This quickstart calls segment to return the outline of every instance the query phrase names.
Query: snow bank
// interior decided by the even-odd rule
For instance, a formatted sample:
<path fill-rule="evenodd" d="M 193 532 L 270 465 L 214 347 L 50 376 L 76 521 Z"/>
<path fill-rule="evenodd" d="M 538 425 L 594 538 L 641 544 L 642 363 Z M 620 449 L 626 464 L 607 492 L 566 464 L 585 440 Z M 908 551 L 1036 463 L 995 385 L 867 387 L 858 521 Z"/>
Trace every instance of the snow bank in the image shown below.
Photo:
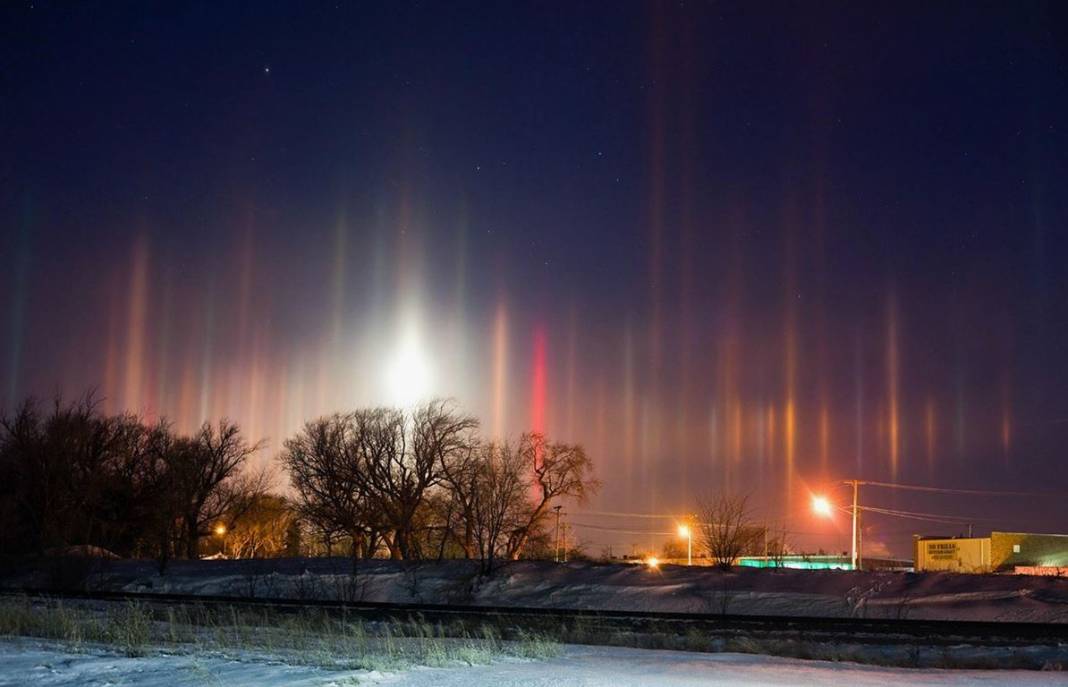
<path fill-rule="evenodd" d="M 1011 575 L 783 570 L 738 568 L 727 573 L 708 567 L 665 566 L 658 570 L 627 564 L 520 562 L 505 564 L 490 578 L 479 577 L 476 563 L 452 560 L 438 564 L 376 560 L 360 562 L 353 576 L 351 561 L 344 559 L 281 559 L 261 560 L 177 561 L 161 577 L 152 561 L 104 561 L 87 583 L 90 587 L 115 591 L 204 594 L 255 598 L 277 598 L 617 610 L 809 616 L 1046 622 L 1068 622 L 1068 579 Z M 32 570 L 3 577 L 4 587 L 35 586 Z"/>

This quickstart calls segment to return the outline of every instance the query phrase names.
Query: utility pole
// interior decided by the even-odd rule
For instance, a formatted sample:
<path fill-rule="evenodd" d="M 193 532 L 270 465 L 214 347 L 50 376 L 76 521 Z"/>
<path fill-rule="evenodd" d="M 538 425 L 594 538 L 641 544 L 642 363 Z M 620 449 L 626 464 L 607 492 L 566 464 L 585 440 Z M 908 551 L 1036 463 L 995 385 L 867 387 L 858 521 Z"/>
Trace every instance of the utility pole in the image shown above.
<path fill-rule="evenodd" d="M 692 567 L 692 537 L 693 533 L 692 528 L 687 527 L 687 565 Z"/>
<path fill-rule="evenodd" d="M 859 510 L 858 505 L 858 501 L 859 481 L 855 479 L 851 481 L 853 490 L 852 511 L 852 550 L 851 561 L 853 570 L 858 570 L 858 514 Z"/>
<path fill-rule="evenodd" d="M 858 569 L 863 568 L 863 555 L 862 557 L 863 544 L 862 513 L 858 513 L 858 530 L 857 539 L 858 537 L 857 553 Z"/>
<path fill-rule="evenodd" d="M 768 567 L 768 526 L 766 518 L 763 525 L 763 533 L 764 555 L 764 564 L 765 568 Z"/>
<path fill-rule="evenodd" d="M 555 533 L 554 537 L 555 541 L 554 562 L 560 562 L 560 525 L 561 505 L 556 505 L 553 509 L 556 515 Z"/>

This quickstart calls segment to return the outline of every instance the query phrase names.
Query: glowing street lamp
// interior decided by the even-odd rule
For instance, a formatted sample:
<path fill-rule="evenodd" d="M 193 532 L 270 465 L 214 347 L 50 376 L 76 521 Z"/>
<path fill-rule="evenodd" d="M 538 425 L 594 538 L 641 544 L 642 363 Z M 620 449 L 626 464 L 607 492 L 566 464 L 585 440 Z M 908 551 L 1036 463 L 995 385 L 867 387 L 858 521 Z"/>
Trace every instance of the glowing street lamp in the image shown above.
<path fill-rule="evenodd" d="M 849 480 L 844 483 L 852 487 L 852 506 L 849 510 L 852 519 L 851 568 L 856 571 L 860 566 L 860 546 L 858 546 L 858 524 L 860 508 L 859 503 L 859 486 L 862 482 L 858 480 Z M 815 513 L 823 517 L 831 517 L 834 508 L 828 499 L 822 496 L 813 496 L 812 506 Z M 845 507 L 840 510 L 846 511 Z"/>
<path fill-rule="evenodd" d="M 812 501 L 812 507 L 814 512 L 821 517 L 831 517 L 833 513 L 833 508 L 829 500 L 823 496 L 813 496 Z"/>
<path fill-rule="evenodd" d="M 226 525 L 220 523 L 215 526 L 214 531 L 215 535 L 221 537 L 225 535 L 227 531 Z"/>
<path fill-rule="evenodd" d="M 659 562 L 658 558 L 654 556 L 650 556 L 646 561 L 646 565 L 653 570 L 657 569 L 659 566 Z"/>
<path fill-rule="evenodd" d="M 690 527 L 684 523 L 678 526 L 678 532 L 679 536 L 687 540 L 687 565 L 692 567 L 692 532 Z"/>

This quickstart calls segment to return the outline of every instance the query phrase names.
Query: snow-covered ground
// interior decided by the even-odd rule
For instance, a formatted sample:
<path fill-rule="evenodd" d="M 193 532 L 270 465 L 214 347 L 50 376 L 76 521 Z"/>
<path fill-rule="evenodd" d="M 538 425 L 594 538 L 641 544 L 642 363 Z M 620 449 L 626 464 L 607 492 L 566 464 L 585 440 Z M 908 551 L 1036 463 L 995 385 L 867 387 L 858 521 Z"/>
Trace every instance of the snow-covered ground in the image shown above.
<path fill-rule="evenodd" d="M 74 650 L 59 644 L 9 639 L 0 641 L 0 686 L 74 686 L 183 687 L 197 685 L 225 685 L 229 687 L 342 687 L 360 684 L 373 684 L 418 687 L 488 687 L 569 685 L 595 687 L 722 685 L 726 686 L 847 685 L 851 687 L 881 687 L 885 685 L 920 685 L 946 687 L 1010 685 L 1029 686 L 1068 685 L 1068 673 L 1001 671 L 920 671 L 736 654 L 701 654 L 633 649 L 567 646 L 557 658 L 540 661 L 507 660 L 484 666 L 427 669 L 419 668 L 396 674 L 326 670 L 320 667 L 295 665 L 262 656 L 238 653 L 156 654 L 135 659 L 94 649 Z"/>
<path fill-rule="evenodd" d="M 667 566 L 657 570 L 626 564 L 519 562 L 506 564 L 491 578 L 479 578 L 476 565 L 470 562 L 412 563 L 377 560 L 360 562 L 356 578 L 350 577 L 351 562 L 344 559 L 283 559 L 275 560 L 176 561 L 164 576 L 159 575 L 153 561 L 105 561 L 86 583 L 92 588 L 134 592 L 165 592 L 265 598 L 315 598 L 406 603 L 442 603 L 588 609 L 810 616 L 1047 622 L 1068 622 L 1068 579 L 1012 575 L 735 569 L 726 573 L 707 567 Z M 43 585 L 40 573 L 26 569 L 7 575 L 0 585 L 11 587 Z"/>

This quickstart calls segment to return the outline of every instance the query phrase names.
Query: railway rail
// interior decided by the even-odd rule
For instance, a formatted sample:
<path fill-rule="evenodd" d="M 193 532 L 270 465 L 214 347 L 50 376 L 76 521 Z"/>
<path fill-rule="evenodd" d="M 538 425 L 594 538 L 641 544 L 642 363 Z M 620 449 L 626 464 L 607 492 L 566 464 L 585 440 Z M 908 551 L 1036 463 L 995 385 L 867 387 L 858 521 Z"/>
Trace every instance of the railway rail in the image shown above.
<path fill-rule="evenodd" d="M 1068 656 L 1068 623 L 1049 623 L 848 618 L 546 608 L 530 607 L 348 601 L 115 591 L 58 591 L 43 589 L 5 589 L 0 595 L 105 602 L 136 602 L 151 605 L 190 605 L 263 609 L 284 614 L 312 610 L 371 621 L 407 621 L 416 619 L 445 626 L 475 627 L 489 623 L 502 628 L 526 631 L 553 631 L 554 635 L 580 629 L 590 635 L 620 633 L 669 636 L 695 635 L 713 637 L 745 636 L 754 638 L 802 640 L 806 642 L 839 641 L 844 637 L 854 644 L 920 644 L 928 646 L 968 645 L 975 647 L 1046 646 L 1063 648 Z"/>

